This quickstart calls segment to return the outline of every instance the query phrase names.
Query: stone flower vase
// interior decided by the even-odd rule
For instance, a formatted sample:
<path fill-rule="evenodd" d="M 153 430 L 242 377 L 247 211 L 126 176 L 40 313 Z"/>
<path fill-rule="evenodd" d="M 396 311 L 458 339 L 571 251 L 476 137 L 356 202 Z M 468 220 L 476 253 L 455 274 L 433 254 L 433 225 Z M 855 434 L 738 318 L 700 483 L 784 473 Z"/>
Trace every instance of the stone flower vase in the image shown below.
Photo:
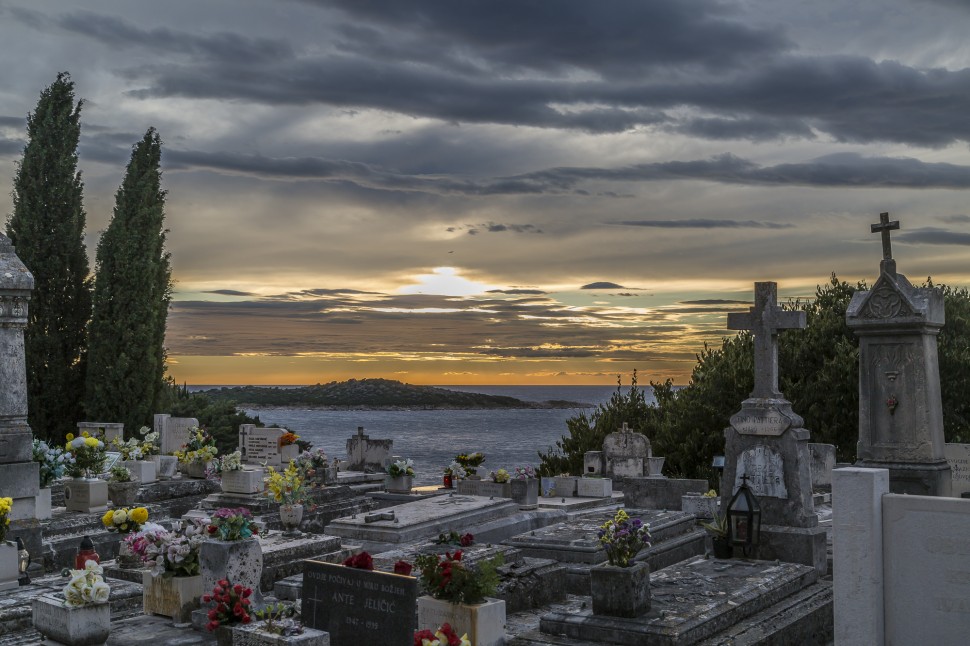
<path fill-rule="evenodd" d="M 299 504 L 285 504 L 280 506 L 280 517 L 282 525 L 287 532 L 298 532 L 300 523 L 302 521 L 304 510 L 303 505 Z"/>
<path fill-rule="evenodd" d="M 154 455 L 150 459 L 155 463 L 157 479 L 166 480 L 173 478 L 177 469 L 178 461 L 177 457 L 169 455 Z"/>
<path fill-rule="evenodd" d="M 85 513 L 102 513 L 107 511 L 108 495 L 108 484 L 105 480 L 82 478 L 72 478 L 65 481 L 64 488 L 65 505 L 67 510 Z"/>
<path fill-rule="evenodd" d="M 140 485 L 136 480 L 129 482 L 108 482 L 108 496 L 115 508 L 124 507 L 129 507 L 135 504 Z"/>
<path fill-rule="evenodd" d="M 227 541 L 210 538 L 202 544 L 200 555 L 201 574 L 204 581 L 203 586 L 206 591 L 211 591 L 218 580 L 227 579 L 233 584 L 239 584 L 253 589 L 252 604 L 262 606 L 262 596 L 260 592 L 260 584 L 263 567 L 263 556 L 259 539 L 252 537 L 247 539 L 235 541 Z"/>
<path fill-rule="evenodd" d="M 385 475 L 384 483 L 385 485 L 385 490 L 390 493 L 410 493 L 413 482 L 413 476 L 401 476 L 393 477 L 389 475 Z"/>
<path fill-rule="evenodd" d="M 194 460 L 188 463 L 182 465 L 182 469 L 183 475 L 191 478 L 200 479 L 204 479 L 206 470 L 209 463 L 201 460 Z"/>
<path fill-rule="evenodd" d="M 172 618 L 175 623 L 188 623 L 191 619 L 191 613 L 200 606 L 200 597 L 208 591 L 204 588 L 203 577 L 199 575 L 187 577 L 166 577 L 162 575 L 155 576 L 149 571 L 145 571 L 142 576 L 143 590 L 143 610 L 145 614 L 155 614 Z"/>
<path fill-rule="evenodd" d="M 521 509 L 535 509 L 538 505 L 539 487 L 540 481 L 535 478 L 520 479 L 516 478 L 511 480 L 511 497 L 514 502 L 518 503 Z"/>
<path fill-rule="evenodd" d="M 418 625 L 422 627 L 436 627 L 448 622 L 459 635 L 466 633 L 473 646 L 502 646 L 505 642 L 506 604 L 504 600 L 486 598 L 483 603 L 470 605 L 454 603 L 429 596 L 422 596 L 417 599 Z"/>
<path fill-rule="evenodd" d="M 116 558 L 116 563 L 119 568 L 126 569 L 141 569 L 145 566 L 140 557 L 132 551 L 131 547 L 123 539 L 119 544 L 118 554 Z"/>
<path fill-rule="evenodd" d="M 50 594 L 44 594 L 32 599 L 32 620 L 34 628 L 49 640 L 69 646 L 98 646 L 105 643 L 110 633 L 110 604 L 106 603 L 72 606 L 67 605 L 63 598 Z"/>
<path fill-rule="evenodd" d="M 592 599 L 593 614 L 630 618 L 634 618 L 650 610 L 650 594 L 649 565 L 645 562 L 634 562 L 628 567 L 615 566 L 604 563 L 590 568 L 590 587 Z"/>

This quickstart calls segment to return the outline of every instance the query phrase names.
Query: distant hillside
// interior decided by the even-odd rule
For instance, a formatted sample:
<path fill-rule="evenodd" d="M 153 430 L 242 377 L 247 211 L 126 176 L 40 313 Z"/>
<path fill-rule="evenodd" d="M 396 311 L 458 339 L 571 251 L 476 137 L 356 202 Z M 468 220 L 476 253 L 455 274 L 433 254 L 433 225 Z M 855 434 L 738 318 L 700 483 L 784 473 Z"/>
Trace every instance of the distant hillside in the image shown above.
<path fill-rule="evenodd" d="M 321 408 L 382 408 L 457 409 L 542 408 L 587 408 L 589 404 L 563 401 L 528 402 L 513 397 L 462 392 L 427 386 L 417 386 L 386 379 L 352 379 L 347 381 L 293 388 L 247 386 L 241 387 L 226 387 L 199 391 L 214 399 L 232 400 L 240 405 L 263 406 L 295 406 Z"/>

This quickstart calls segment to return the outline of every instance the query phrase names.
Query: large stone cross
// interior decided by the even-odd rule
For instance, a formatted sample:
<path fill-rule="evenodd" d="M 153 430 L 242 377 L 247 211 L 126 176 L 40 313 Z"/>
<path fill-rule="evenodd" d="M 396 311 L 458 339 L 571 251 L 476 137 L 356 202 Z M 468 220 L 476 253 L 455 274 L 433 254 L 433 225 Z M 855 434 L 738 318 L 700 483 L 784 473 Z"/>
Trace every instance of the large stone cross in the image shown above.
<path fill-rule="evenodd" d="M 754 389 L 751 394 L 751 398 L 777 399 L 782 397 L 778 385 L 777 332 L 783 329 L 798 329 L 806 327 L 806 313 L 802 311 L 785 311 L 777 305 L 777 284 L 773 282 L 755 282 L 755 306 L 749 309 L 749 313 L 729 313 L 727 328 L 734 330 L 750 330 L 755 338 L 754 373 Z"/>
<path fill-rule="evenodd" d="M 899 221 L 889 221 L 889 212 L 880 213 L 880 222 L 871 225 L 871 232 L 874 233 L 880 232 L 882 237 L 883 255 L 883 260 L 892 260 L 892 255 L 890 233 L 893 230 L 898 230 L 900 227 Z"/>

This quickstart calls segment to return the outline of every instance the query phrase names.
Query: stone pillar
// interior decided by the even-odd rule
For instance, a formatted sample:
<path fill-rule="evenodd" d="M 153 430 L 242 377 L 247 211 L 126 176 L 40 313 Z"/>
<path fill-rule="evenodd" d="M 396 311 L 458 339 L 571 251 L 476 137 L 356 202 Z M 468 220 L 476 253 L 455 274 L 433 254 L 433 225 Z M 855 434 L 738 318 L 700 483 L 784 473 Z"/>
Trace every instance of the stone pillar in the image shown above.
<path fill-rule="evenodd" d="M 9 239 L 0 233 L 0 496 L 14 498 L 8 539 L 21 535 L 32 554 L 39 555 L 40 541 L 36 510 L 36 498 L 39 492 L 39 467 L 32 459 L 32 433 L 27 421 L 27 395 L 24 341 L 24 332 L 27 322 L 28 303 L 34 282 L 33 277 L 18 257 Z"/>
<path fill-rule="evenodd" d="M 937 336 L 944 323 L 943 295 L 935 288 L 916 288 L 901 274 L 897 274 L 895 261 L 890 258 L 882 260 L 880 275 L 872 290 L 855 293 L 846 313 L 846 320 L 860 340 L 859 379 L 859 436 L 856 466 L 890 469 L 890 490 L 894 493 L 943 496 L 951 495 L 951 472 L 945 457 L 942 408 L 937 350 Z"/>
<path fill-rule="evenodd" d="M 834 621 L 835 641 L 841 646 L 867 646 L 884 644 L 884 581 L 882 496 L 889 492 L 889 471 L 884 469 L 850 468 L 833 470 L 833 549 Z"/>

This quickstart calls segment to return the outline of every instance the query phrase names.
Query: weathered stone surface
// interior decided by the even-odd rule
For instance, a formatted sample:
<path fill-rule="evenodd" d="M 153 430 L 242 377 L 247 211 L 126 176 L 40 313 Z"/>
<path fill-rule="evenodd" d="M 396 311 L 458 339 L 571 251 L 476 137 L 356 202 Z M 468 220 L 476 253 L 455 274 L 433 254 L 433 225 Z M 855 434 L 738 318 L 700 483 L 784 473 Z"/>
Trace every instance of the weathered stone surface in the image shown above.
<path fill-rule="evenodd" d="M 180 449 L 188 441 L 189 429 L 200 426 L 197 418 L 174 418 L 167 414 L 155 414 L 153 422 L 153 430 L 160 434 L 160 449 L 162 454 L 171 454 Z"/>
<path fill-rule="evenodd" d="M 586 478 L 585 477 L 577 479 L 576 497 L 609 498 L 612 496 L 612 480 L 609 478 Z"/>
<path fill-rule="evenodd" d="M 700 479 L 683 479 L 638 477 L 626 479 L 623 484 L 623 488 L 626 504 L 631 507 L 642 509 L 657 509 L 680 510 L 682 497 L 689 493 L 705 493 L 709 488 L 708 481 Z"/>
<path fill-rule="evenodd" d="M 565 566 L 551 559 L 543 559 L 520 557 L 517 561 L 501 566 L 499 570 L 502 580 L 494 596 L 505 601 L 508 612 L 516 612 L 528 609 L 539 608 L 566 597 L 566 571 Z"/>
<path fill-rule="evenodd" d="M 70 511 L 76 511 L 84 513 L 92 513 L 103 512 L 107 510 L 108 496 L 108 485 L 106 481 L 95 479 L 75 478 L 65 481 L 65 500 L 66 508 Z"/>
<path fill-rule="evenodd" d="M 505 642 L 506 607 L 504 601 L 486 598 L 484 603 L 473 605 L 456 604 L 422 595 L 417 601 L 419 629 L 427 627 L 433 629 L 444 623 L 449 623 L 459 635 L 467 634 L 472 643 L 478 646 L 502 646 Z"/>
<path fill-rule="evenodd" d="M 372 439 L 364 433 L 364 427 L 358 427 L 356 435 L 348 439 L 346 445 L 348 460 L 346 470 L 352 471 L 375 472 L 383 471 L 390 458 L 393 447 L 393 439 Z"/>
<path fill-rule="evenodd" d="M 809 443 L 808 446 L 811 462 L 810 469 L 811 473 L 813 490 L 830 490 L 832 483 L 832 473 L 836 464 L 836 445 L 816 443 Z"/>
<path fill-rule="evenodd" d="M 261 630 L 262 622 L 247 625 L 233 626 L 232 645 L 237 646 L 290 645 L 295 646 L 330 646 L 331 642 L 328 632 L 305 627 L 303 633 L 286 637 Z"/>
<path fill-rule="evenodd" d="M 254 598 L 261 601 L 260 586 L 263 568 L 263 555 L 259 540 L 255 538 L 236 541 L 226 541 L 210 539 L 204 543 L 200 552 L 200 564 L 205 590 L 212 590 L 218 580 L 227 579 L 233 584 L 239 584 L 252 589 Z"/>
<path fill-rule="evenodd" d="M 211 592 L 211 588 L 205 588 L 203 577 L 199 575 L 190 577 L 175 577 L 153 576 L 150 571 L 142 571 L 142 577 L 144 610 L 145 614 L 156 614 L 170 617 L 177 623 L 188 623 L 191 618 L 191 613 L 200 606 L 200 598 L 203 594 Z"/>
<path fill-rule="evenodd" d="M 951 495 L 955 497 L 960 497 L 965 493 L 970 492 L 970 444 L 963 444 L 947 443 L 945 446 L 945 455 L 950 468 L 951 482 Z"/>
<path fill-rule="evenodd" d="M 690 513 L 701 519 L 711 519 L 718 511 L 718 498 L 714 497 L 708 497 L 697 493 L 682 495 L 681 504 L 681 510 L 686 513 Z"/>
<path fill-rule="evenodd" d="M 110 632 L 110 607 L 108 603 L 96 604 L 75 607 L 67 605 L 62 598 L 58 598 L 52 595 L 42 595 L 32 601 L 34 627 L 43 635 L 57 642 L 74 646 L 97 646 L 105 642 Z"/>
<path fill-rule="evenodd" d="M 265 474 L 265 470 L 261 468 L 247 468 L 242 470 L 228 471 L 223 471 L 221 475 L 221 487 L 223 491 L 227 493 L 250 494 L 261 492 L 265 490 L 265 485 L 264 480 Z"/>
<path fill-rule="evenodd" d="M 652 457 L 652 449 L 648 438 L 643 434 L 631 431 L 624 422 L 623 428 L 616 432 L 608 434 L 604 439 L 603 448 L 604 474 L 613 477 L 636 477 L 644 475 L 644 465 L 647 458 Z"/>
<path fill-rule="evenodd" d="M 635 618 L 650 610 L 650 568 L 646 563 L 636 562 L 627 567 L 620 567 L 607 564 L 600 564 L 590 568 L 590 586 L 593 614 L 601 616 Z"/>

